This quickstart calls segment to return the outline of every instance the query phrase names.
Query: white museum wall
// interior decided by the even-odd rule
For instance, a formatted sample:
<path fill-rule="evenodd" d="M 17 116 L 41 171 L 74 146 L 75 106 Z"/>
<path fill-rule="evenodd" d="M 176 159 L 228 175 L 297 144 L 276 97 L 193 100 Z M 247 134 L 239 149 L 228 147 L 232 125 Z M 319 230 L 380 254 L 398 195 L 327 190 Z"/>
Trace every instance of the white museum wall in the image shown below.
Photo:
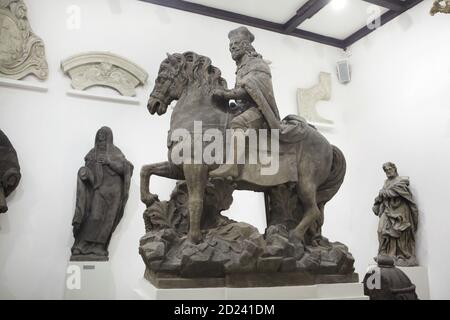
<path fill-rule="evenodd" d="M 170 113 L 160 117 L 152 116 L 147 112 L 146 103 L 160 64 L 167 52 L 182 52 L 192 50 L 211 57 L 215 65 L 220 67 L 230 86 L 234 85 L 235 66 L 229 54 L 227 34 L 236 24 L 155 6 L 134 0 L 121 0 L 119 8 L 110 6 L 107 0 L 26 0 L 29 10 L 29 17 L 33 30 L 44 40 L 50 71 L 49 79 L 44 83 L 49 88 L 47 93 L 43 93 L 0 87 L 0 127 L 8 136 L 17 150 L 22 170 L 22 179 L 18 189 L 8 198 L 9 212 L 0 216 L 0 298 L 21 299 L 62 299 L 64 295 L 66 269 L 73 241 L 71 225 L 75 202 L 76 176 L 79 167 L 84 165 L 84 157 L 93 146 L 95 133 L 104 124 L 113 129 L 116 144 L 135 166 L 129 198 L 124 217 L 113 236 L 110 248 L 110 258 L 116 297 L 126 299 L 135 297 L 133 290 L 144 271 L 144 265 L 138 253 L 139 238 L 145 233 L 142 215 L 144 208 L 139 199 L 139 171 L 143 164 L 166 160 L 166 137 L 169 126 Z M 70 89 L 70 81 L 59 69 L 60 62 L 71 55 L 87 51 L 110 51 L 134 61 L 149 73 L 149 84 L 143 89 L 138 89 L 139 106 L 70 97 L 65 94 Z M 272 61 L 274 88 L 282 115 L 296 113 L 296 88 L 308 87 L 316 83 L 319 70 L 331 72 L 339 53 L 336 49 L 307 41 L 252 28 L 256 36 L 255 46 L 265 58 Z M 262 231 L 265 226 L 264 207 L 262 194 L 238 192 L 229 215 L 232 219 L 253 223 Z M 167 199 L 174 185 L 173 181 L 155 177 L 151 186 L 161 199 Z M 81 8 L 80 29 L 67 28 L 73 25 L 67 10 L 73 12 L 73 4 Z M 329 108 L 330 117 L 339 118 L 338 109 Z M 94 89 L 89 91 L 117 95 L 114 91 Z M 340 204 L 350 199 L 339 196 L 335 202 Z M 336 228 L 345 228 L 348 222 L 340 221 Z M 340 210 L 348 212 L 349 205 L 343 204 Z"/>
<path fill-rule="evenodd" d="M 449 196 L 450 182 L 450 101 L 448 97 L 450 81 L 450 42 L 443 39 L 450 28 L 450 16 L 441 14 L 432 17 L 428 14 L 432 1 L 425 1 L 419 5 L 352 46 L 349 60 L 353 67 L 352 82 L 346 86 L 337 86 L 332 99 L 333 108 L 339 109 L 340 115 L 332 141 L 342 148 L 347 158 L 348 168 L 346 179 L 338 196 L 327 208 L 324 233 L 349 245 L 356 259 L 356 268 L 361 275 L 376 252 L 378 246 L 376 232 L 378 219 L 371 211 L 373 201 L 385 179 L 381 166 L 383 162 L 391 161 L 397 164 L 399 175 L 410 176 L 412 189 L 419 206 L 419 229 L 417 235 L 417 252 L 420 265 L 429 267 L 430 294 L 432 299 L 450 299 L 448 266 L 450 262 L 449 233 L 450 218 L 446 201 Z"/>

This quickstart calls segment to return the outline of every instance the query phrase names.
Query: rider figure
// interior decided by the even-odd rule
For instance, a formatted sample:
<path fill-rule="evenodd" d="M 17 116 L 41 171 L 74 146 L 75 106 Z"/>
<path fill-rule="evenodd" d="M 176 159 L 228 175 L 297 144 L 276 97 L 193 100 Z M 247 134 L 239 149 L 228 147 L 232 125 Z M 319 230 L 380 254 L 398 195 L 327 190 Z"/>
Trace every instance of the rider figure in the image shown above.
<path fill-rule="evenodd" d="M 225 90 L 219 89 L 214 92 L 214 97 L 229 100 L 234 99 L 239 108 L 244 111 L 231 121 L 231 128 L 233 131 L 233 137 L 238 134 L 245 134 L 246 129 L 280 129 L 280 118 L 273 91 L 270 69 L 268 65 L 256 51 L 252 45 L 255 38 L 253 34 L 245 27 L 240 27 L 229 32 L 228 36 L 230 41 L 229 48 L 233 59 L 237 65 L 235 89 L 229 90 Z M 209 173 L 212 177 L 235 178 L 239 176 L 239 168 L 237 164 L 237 160 L 244 155 L 235 153 L 239 152 L 245 154 L 245 150 L 238 150 L 234 153 L 236 157 L 232 164 L 223 164 L 217 169 Z"/>

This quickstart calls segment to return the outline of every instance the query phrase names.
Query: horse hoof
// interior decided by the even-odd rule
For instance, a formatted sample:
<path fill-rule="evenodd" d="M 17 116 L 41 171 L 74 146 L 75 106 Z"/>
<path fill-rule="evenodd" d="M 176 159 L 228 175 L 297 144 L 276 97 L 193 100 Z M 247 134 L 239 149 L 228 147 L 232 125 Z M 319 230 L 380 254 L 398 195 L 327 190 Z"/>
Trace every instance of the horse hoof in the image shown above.
<path fill-rule="evenodd" d="M 201 243 L 202 237 L 201 233 L 196 233 L 194 234 L 189 234 L 187 238 L 188 241 L 194 244 L 198 244 L 200 241 Z"/>
<path fill-rule="evenodd" d="M 296 243 L 300 243 L 304 245 L 305 243 L 304 238 L 304 234 L 295 230 L 293 230 L 289 233 L 289 237 L 292 242 Z"/>

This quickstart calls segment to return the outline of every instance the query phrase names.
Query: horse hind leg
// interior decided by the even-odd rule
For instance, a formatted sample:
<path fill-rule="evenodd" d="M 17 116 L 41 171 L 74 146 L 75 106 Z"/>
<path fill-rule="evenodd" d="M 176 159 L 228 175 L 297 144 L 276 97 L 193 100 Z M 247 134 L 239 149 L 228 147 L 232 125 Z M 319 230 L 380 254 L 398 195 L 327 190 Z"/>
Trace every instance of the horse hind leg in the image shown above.
<path fill-rule="evenodd" d="M 315 184 L 310 181 L 310 179 L 305 179 L 304 177 L 300 177 L 298 187 L 298 195 L 303 206 L 304 210 L 304 215 L 302 219 L 292 233 L 294 237 L 303 242 L 305 241 L 305 235 L 313 224 L 321 217 L 321 212 L 317 204 L 316 197 L 316 192 L 317 188 Z"/>
<path fill-rule="evenodd" d="M 324 239 L 322 235 L 322 228 L 324 221 L 324 208 L 325 202 L 324 204 L 323 202 L 318 204 L 319 212 L 320 210 L 320 215 L 316 221 L 312 223 L 312 225 L 307 233 L 311 235 L 312 243 L 317 246 L 321 244 Z"/>
<path fill-rule="evenodd" d="M 189 226 L 188 241 L 194 243 L 198 243 L 202 240 L 201 227 L 201 219 L 203 211 L 204 195 L 208 177 L 208 169 L 206 165 L 196 164 L 192 164 L 188 165 L 184 165 L 183 169 L 188 190 L 189 200 L 188 199 L 189 219 Z"/>

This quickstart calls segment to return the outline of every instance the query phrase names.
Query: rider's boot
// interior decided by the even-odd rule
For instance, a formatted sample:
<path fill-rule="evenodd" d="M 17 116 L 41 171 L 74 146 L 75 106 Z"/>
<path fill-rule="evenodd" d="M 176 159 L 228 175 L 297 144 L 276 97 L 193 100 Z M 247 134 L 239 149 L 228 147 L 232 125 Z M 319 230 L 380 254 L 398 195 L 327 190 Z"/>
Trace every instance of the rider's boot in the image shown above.
<path fill-rule="evenodd" d="M 243 146 L 241 145 L 239 149 L 237 141 L 235 140 L 238 135 L 243 135 L 245 141 L 245 133 L 239 129 L 234 132 L 232 137 L 232 141 L 236 141 L 233 145 L 234 149 L 234 159 L 232 159 L 232 163 L 226 163 L 221 165 L 216 169 L 210 172 L 209 171 L 209 176 L 215 178 L 221 178 L 233 180 L 239 177 L 242 165 L 245 160 L 245 142 Z"/>

